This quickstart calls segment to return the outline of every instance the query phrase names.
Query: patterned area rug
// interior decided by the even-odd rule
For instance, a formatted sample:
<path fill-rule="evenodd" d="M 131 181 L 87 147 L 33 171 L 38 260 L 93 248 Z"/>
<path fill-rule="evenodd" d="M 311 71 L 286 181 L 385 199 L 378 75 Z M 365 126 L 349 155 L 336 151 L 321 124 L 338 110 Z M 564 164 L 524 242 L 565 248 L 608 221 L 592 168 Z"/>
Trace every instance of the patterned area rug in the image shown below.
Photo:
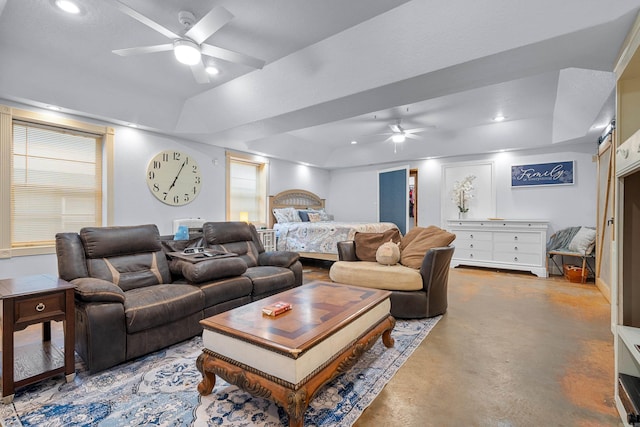
<path fill-rule="evenodd" d="M 268 400 L 254 397 L 219 378 L 212 393 L 207 396 L 200 396 L 196 388 L 202 378 L 194 363 L 202 349 L 202 339 L 197 337 L 185 342 L 94 375 L 89 375 L 81 361 L 76 364 L 77 374 L 75 382 L 67 384 L 59 376 L 18 390 L 12 404 L 0 405 L 0 419 L 4 427 L 31 426 L 169 426 L 275 426 L 288 425 L 288 417 L 282 408 Z M 431 319 L 398 321 L 392 333 L 395 343 L 393 348 L 387 349 L 380 340 L 362 357 L 352 369 L 324 386 L 311 402 L 305 414 L 304 426 L 351 426 L 407 359 L 439 320 L 441 316 Z"/>

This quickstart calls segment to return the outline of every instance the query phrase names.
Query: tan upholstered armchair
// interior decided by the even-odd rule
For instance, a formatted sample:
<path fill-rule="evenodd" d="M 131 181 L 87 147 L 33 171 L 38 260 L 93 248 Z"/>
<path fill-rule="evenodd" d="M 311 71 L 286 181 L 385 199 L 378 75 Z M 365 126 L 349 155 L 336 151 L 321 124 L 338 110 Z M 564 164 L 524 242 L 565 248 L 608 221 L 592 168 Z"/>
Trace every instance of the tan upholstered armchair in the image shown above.
<path fill-rule="evenodd" d="M 337 243 L 339 260 L 333 264 L 330 270 L 330 278 L 335 282 L 359 286 L 391 290 L 391 314 L 398 318 L 420 318 L 437 316 L 446 312 L 448 302 L 447 297 L 448 277 L 451 259 L 455 249 L 448 245 L 456 236 L 436 227 L 413 229 L 400 241 L 401 253 L 406 255 L 405 266 L 402 262 L 394 265 L 384 265 L 374 261 L 358 258 L 358 239 Z M 408 244 L 403 247 L 405 239 L 424 249 L 417 258 L 418 252 L 412 251 Z"/>

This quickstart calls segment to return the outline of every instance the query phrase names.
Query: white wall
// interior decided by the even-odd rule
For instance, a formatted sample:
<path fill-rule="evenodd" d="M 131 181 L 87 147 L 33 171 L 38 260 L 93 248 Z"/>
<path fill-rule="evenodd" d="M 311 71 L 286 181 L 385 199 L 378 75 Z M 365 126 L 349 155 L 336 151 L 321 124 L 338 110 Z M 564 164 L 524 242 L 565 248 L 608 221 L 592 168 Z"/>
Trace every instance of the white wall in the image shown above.
<path fill-rule="evenodd" d="M 549 237 L 553 232 L 566 227 L 578 225 L 595 226 L 596 204 L 596 163 L 591 159 L 596 150 L 595 141 L 593 146 L 576 145 L 526 152 L 503 153 L 479 156 L 412 161 L 409 167 L 418 169 L 418 225 L 425 226 L 434 224 L 438 225 L 448 218 L 441 218 L 441 203 L 452 203 L 448 194 L 442 195 L 442 167 L 451 165 L 490 161 L 494 163 L 496 190 L 496 216 L 508 219 L 545 219 L 550 221 Z M 383 167 L 368 167 L 332 171 L 329 193 L 328 210 L 340 220 L 352 220 L 373 221 L 377 220 L 377 171 L 407 163 L 400 162 L 396 164 L 388 164 Z M 511 165 L 540 163 L 575 160 L 575 184 L 566 186 L 553 186 L 518 188 L 511 188 Z"/>
<path fill-rule="evenodd" d="M 157 225 L 161 234 L 173 234 L 172 221 L 179 218 L 198 217 L 213 221 L 224 221 L 226 213 L 226 196 L 225 149 L 218 147 L 161 135 L 136 129 L 106 124 L 115 128 L 114 165 L 114 212 L 113 225 L 131 225 L 152 223 Z M 184 151 L 196 160 L 201 170 L 203 182 L 199 195 L 193 202 L 179 207 L 169 206 L 156 199 L 149 190 L 146 181 L 146 168 L 149 161 L 159 152 L 168 149 L 172 149 Z M 315 193 L 328 199 L 329 171 L 295 164 L 280 160 L 270 160 L 269 194 L 275 194 L 280 191 L 293 188 L 301 188 Z M 57 260 L 55 254 L 48 255 L 26 256 L 0 259 L 0 279 L 35 274 L 50 274 L 57 275 Z M 83 121 L 105 125 L 98 121 L 80 118 Z M 30 107 L 17 106 L 24 109 L 38 110 Z M 106 212 L 104 220 L 106 226 Z"/>

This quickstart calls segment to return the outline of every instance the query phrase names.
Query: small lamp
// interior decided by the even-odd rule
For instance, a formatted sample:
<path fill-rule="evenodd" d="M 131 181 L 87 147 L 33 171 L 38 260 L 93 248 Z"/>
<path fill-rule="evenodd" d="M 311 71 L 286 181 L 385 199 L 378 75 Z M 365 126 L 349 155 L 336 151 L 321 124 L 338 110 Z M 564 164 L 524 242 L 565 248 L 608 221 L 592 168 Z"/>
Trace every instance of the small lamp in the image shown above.
<path fill-rule="evenodd" d="M 245 211 L 241 211 L 239 214 L 240 220 L 241 221 L 248 223 L 249 223 L 249 213 Z"/>

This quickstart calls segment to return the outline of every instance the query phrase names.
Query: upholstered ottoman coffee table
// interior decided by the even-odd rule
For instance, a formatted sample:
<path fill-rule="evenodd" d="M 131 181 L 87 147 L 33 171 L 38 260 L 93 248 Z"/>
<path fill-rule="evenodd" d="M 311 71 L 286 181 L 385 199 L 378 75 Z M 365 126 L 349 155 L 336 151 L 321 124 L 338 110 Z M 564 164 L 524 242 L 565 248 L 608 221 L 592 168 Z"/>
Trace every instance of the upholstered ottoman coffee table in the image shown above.
<path fill-rule="evenodd" d="M 289 426 L 302 426 L 305 412 L 310 401 L 321 386 L 347 370 L 381 337 L 386 348 L 393 347 L 394 341 L 390 334 L 396 322 L 390 314 L 390 292 L 323 282 L 313 282 L 302 286 L 202 320 L 204 349 L 197 361 L 197 367 L 204 377 L 197 390 L 205 396 L 213 391 L 216 375 L 254 395 L 272 400 L 283 407 L 289 415 Z M 274 317 L 263 314 L 261 308 L 282 301 L 292 304 L 292 309 Z"/>

